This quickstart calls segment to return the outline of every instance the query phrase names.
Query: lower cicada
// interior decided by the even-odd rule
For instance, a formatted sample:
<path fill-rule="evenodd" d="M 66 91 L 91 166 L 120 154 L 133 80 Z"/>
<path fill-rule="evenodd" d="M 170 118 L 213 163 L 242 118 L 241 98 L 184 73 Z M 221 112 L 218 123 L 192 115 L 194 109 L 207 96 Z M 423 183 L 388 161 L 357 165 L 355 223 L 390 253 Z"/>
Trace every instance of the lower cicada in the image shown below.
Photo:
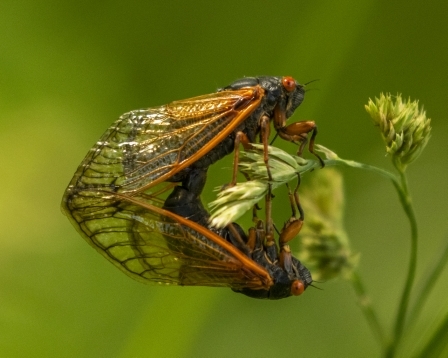
<path fill-rule="evenodd" d="M 246 236 L 241 230 L 233 231 L 228 228 L 216 232 L 194 216 L 207 217 L 205 209 L 192 209 L 202 207 L 199 197 L 206 179 L 206 171 L 211 164 L 238 148 L 240 143 L 247 144 L 255 142 L 258 136 L 267 149 L 271 120 L 280 138 L 300 143 L 299 154 L 307 142 L 307 134 L 312 133 L 308 148 L 312 154 L 316 128 L 313 121 L 299 122 L 286 126 L 286 121 L 303 100 L 305 88 L 290 77 L 258 77 L 239 80 L 215 93 L 181 101 L 176 101 L 164 106 L 125 113 L 106 132 L 90 151 L 76 172 L 63 197 L 62 209 L 79 232 L 95 249 L 128 275 L 140 281 L 165 284 L 216 286 L 225 286 L 255 297 L 281 298 L 302 292 L 311 281 L 308 270 L 295 259 L 289 271 L 281 268 L 263 252 L 261 234 Z M 183 203 L 173 182 L 181 182 L 184 192 L 196 199 Z M 235 182 L 238 154 L 236 150 L 233 177 Z M 240 239 L 240 248 L 231 242 Z M 268 158 L 266 149 L 264 158 L 267 165 Z"/>
<path fill-rule="evenodd" d="M 256 298 L 278 299 L 301 294 L 312 282 L 311 274 L 305 266 L 298 260 L 291 255 L 288 256 L 289 263 L 285 263 L 283 252 L 279 255 L 277 245 L 269 245 L 265 237 L 264 223 L 259 219 L 255 228 L 250 228 L 247 236 L 238 224 L 233 223 L 222 229 L 217 229 L 209 226 L 208 220 L 209 216 L 198 197 L 193 193 L 180 186 L 176 186 L 165 202 L 163 208 L 169 211 L 165 215 L 183 226 L 183 230 L 191 234 L 194 240 L 200 240 L 192 247 L 191 240 L 183 241 L 166 236 L 166 240 L 174 253 L 184 255 L 186 252 L 188 257 L 195 257 L 199 248 L 219 253 L 224 256 L 219 260 L 224 271 L 220 270 L 215 267 L 206 267 L 199 273 L 195 272 L 198 267 L 193 263 L 181 268 L 181 276 L 185 275 L 188 282 L 188 273 L 193 272 L 197 275 L 201 275 L 210 270 L 209 275 L 216 275 L 217 281 L 224 282 L 226 277 L 232 281 L 229 286 L 235 291 Z M 280 242 L 285 235 L 289 235 L 287 227 L 280 233 Z M 221 286 L 216 282 L 211 284 L 211 286 Z M 236 266 L 234 260 L 235 258 L 239 259 Z M 230 253 L 230 257 L 223 253 Z M 185 284 L 195 284 L 190 283 L 181 282 Z"/>

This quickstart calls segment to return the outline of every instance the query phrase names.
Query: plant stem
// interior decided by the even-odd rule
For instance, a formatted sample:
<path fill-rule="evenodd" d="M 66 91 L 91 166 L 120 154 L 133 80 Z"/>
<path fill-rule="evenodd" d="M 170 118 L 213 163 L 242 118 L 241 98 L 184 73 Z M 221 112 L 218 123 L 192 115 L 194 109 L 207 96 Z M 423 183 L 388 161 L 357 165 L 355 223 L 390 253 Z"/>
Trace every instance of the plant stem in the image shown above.
<path fill-rule="evenodd" d="M 446 356 L 447 346 L 448 319 L 448 314 L 445 314 L 444 318 L 441 321 L 438 326 L 435 330 L 435 332 L 431 338 L 427 343 L 421 352 L 414 357 L 424 358 L 429 357 L 441 357 Z"/>
<path fill-rule="evenodd" d="M 410 295 L 414 280 L 417 264 L 417 249 L 418 235 L 417 224 L 410 196 L 408 191 L 407 180 L 404 172 L 400 171 L 400 184 L 394 181 L 392 181 L 398 193 L 401 203 L 410 223 L 411 229 L 411 250 L 407 277 L 399 305 L 394 327 L 393 338 L 385 354 L 386 357 L 394 357 L 397 348 L 402 337 Z"/>
<path fill-rule="evenodd" d="M 365 164 L 343 159 L 333 155 L 331 159 L 325 162 L 331 165 L 336 165 L 341 164 L 352 167 L 372 171 L 390 179 L 398 193 L 400 201 L 410 223 L 411 231 L 411 246 L 410 257 L 407 276 L 404 288 L 402 294 L 395 321 L 392 339 L 388 345 L 383 345 L 385 348 L 385 356 L 389 358 L 395 356 L 396 350 L 401 340 L 402 336 L 412 288 L 414 282 L 417 264 L 417 251 L 418 235 L 417 224 L 408 188 L 407 180 L 404 171 L 397 166 L 399 173 L 398 177 L 387 171 Z M 373 326 L 379 323 L 377 322 L 373 323 L 372 318 L 367 316 L 372 314 L 363 310 L 374 332 L 378 337 L 378 328 Z M 354 283 L 355 290 L 357 289 Z M 382 341 L 384 344 L 384 337 Z"/>
<path fill-rule="evenodd" d="M 443 248 L 438 252 L 441 252 L 439 259 L 434 261 L 434 264 L 430 271 L 425 275 L 422 283 L 417 285 L 419 292 L 415 301 L 410 311 L 410 314 L 408 318 L 408 324 L 412 324 L 415 320 L 423 307 L 426 300 L 428 296 L 448 261 L 448 241 L 446 241 Z"/>
<path fill-rule="evenodd" d="M 323 161 L 327 167 L 333 166 L 337 166 L 342 165 L 354 168 L 359 169 L 367 170 L 378 174 L 386 178 L 391 180 L 396 186 L 398 182 L 397 176 L 383 169 L 370 165 L 349 160 L 338 158 L 336 159 L 331 159 Z"/>
<path fill-rule="evenodd" d="M 417 264 L 418 233 L 417 224 L 414 211 L 408 189 L 407 180 L 404 171 L 405 167 L 397 165 L 395 165 L 399 173 L 398 177 L 384 170 L 368 165 L 348 160 L 341 159 L 334 153 L 322 146 L 318 146 L 318 150 L 324 152 L 327 157 L 326 164 L 331 165 L 336 165 L 341 164 L 352 167 L 361 169 L 370 170 L 390 179 L 398 193 L 400 201 L 410 223 L 411 231 L 411 246 L 407 277 L 405 283 L 395 321 L 392 339 L 388 345 L 383 345 L 385 348 L 385 357 L 394 357 L 398 346 L 402 338 L 412 287 L 414 282 Z M 379 325 L 374 314 L 372 319 L 371 315 L 374 310 L 370 307 L 363 308 L 363 311 L 377 336 L 381 330 L 374 326 Z M 356 282 L 356 277 L 352 282 L 359 297 L 363 297 L 363 285 L 357 285 L 360 281 Z M 437 279 L 438 273 L 436 268 L 434 275 Z M 442 256 L 442 260 L 448 260 L 448 258 Z M 425 297 L 421 298 L 422 302 Z M 371 312 L 367 311 L 371 309 Z"/>
<path fill-rule="evenodd" d="M 354 270 L 350 278 L 353 287 L 358 299 L 358 303 L 366 319 L 369 324 L 371 329 L 382 347 L 387 347 L 386 339 L 382 328 L 368 296 L 363 283 L 361 277 L 358 272 Z"/>

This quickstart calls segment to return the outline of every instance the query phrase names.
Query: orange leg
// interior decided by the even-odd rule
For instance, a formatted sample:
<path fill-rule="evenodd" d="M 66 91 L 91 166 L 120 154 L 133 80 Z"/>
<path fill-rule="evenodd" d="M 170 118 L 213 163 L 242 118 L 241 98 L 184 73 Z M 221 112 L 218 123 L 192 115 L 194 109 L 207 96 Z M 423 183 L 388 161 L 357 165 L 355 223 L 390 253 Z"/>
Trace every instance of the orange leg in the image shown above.
<path fill-rule="evenodd" d="M 270 118 L 266 116 L 262 116 L 260 121 L 261 133 L 261 141 L 263 145 L 264 156 L 264 160 L 266 167 L 269 181 L 271 181 L 272 177 L 268 163 L 269 159 L 268 148 L 269 144 L 270 126 Z"/>
<path fill-rule="evenodd" d="M 271 188 L 271 184 L 269 184 L 268 189 L 268 193 L 266 194 L 265 201 L 266 209 L 265 207 L 265 212 L 266 238 L 266 245 L 270 245 L 275 244 L 274 235 L 272 216 L 272 199 Z"/>
<path fill-rule="evenodd" d="M 280 251 L 279 258 L 280 264 L 287 272 L 291 272 L 292 264 L 292 256 L 290 248 L 288 242 L 294 238 L 300 231 L 304 222 L 300 219 L 297 219 L 292 217 L 286 223 L 280 234 L 279 241 L 280 247 Z"/>
<path fill-rule="evenodd" d="M 231 223 L 227 225 L 227 227 L 235 239 L 237 243 L 238 244 L 234 246 L 236 246 L 248 256 L 252 251 L 254 249 L 247 245 L 241 237 L 241 236 L 235 228 L 233 224 L 234 223 Z"/>
<path fill-rule="evenodd" d="M 234 160 L 233 169 L 232 180 L 230 184 L 228 185 L 232 186 L 236 185 L 238 169 L 240 144 L 244 145 L 243 146 L 246 150 L 251 148 L 251 144 L 248 137 L 247 137 L 245 133 L 241 132 L 237 132 L 235 137 L 234 148 Z"/>
<path fill-rule="evenodd" d="M 325 165 L 321 157 L 315 152 L 314 147 L 315 138 L 317 134 L 317 126 L 314 121 L 299 121 L 301 122 L 296 122 L 284 127 L 277 128 L 278 133 L 280 137 L 288 141 L 296 143 L 301 143 L 297 154 L 301 156 L 302 152 L 308 141 L 308 133 L 311 133 L 311 137 L 308 146 L 310 153 L 317 157 L 322 167 Z"/>
<path fill-rule="evenodd" d="M 291 251 L 288 242 L 298 235 L 303 225 L 304 217 L 304 213 L 299 200 L 298 189 L 300 185 L 300 175 L 298 175 L 298 183 L 292 194 L 288 187 L 289 193 L 289 197 L 292 210 L 292 216 L 285 224 L 281 232 L 279 237 L 280 253 L 280 263 L 284 269 L 288 272 L 290 272 L 292 265 Z M 296 219 L 296 208 L 300 215 L 300 217 Z"/>

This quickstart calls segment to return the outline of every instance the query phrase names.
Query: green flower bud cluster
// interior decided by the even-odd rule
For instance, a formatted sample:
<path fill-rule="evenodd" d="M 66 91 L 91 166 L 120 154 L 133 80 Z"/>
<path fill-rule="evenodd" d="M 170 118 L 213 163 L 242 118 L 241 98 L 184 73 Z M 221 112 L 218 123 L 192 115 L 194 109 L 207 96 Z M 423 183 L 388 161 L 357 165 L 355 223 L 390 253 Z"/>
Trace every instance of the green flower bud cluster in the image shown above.
<path fill-rule="evenodd" d="M 299 235 L 299 247 L 298 258 L 305 263 L 312 273 L 315 280 L 327 280 L 342 276 L 347 279 L 358 263 L 358 255 L 351 251 L 347 235 L 343 227 L 343 217 L 344 205 L 342 175 L 332 167 L 327 169 L 314 172 L 309 183 L 304 187 L 299 199 L 305 212 L 305 223 Z"/>
<path fill-rule="evenodd" d="M 386 150 L 392 157 L 393 162 L 399 171 L 404 171 L 407 165 L 417 159 L 429 140 L 431 128 L 430 125 L 430 119 L 426 117 L 426 112 L 422 109 L 418 109 L 418 101 L 403 100 L 400 94 L 395 97 L 388 93 L 386 94 L 381 93 L 379 98 L 375 98 L 375 101 L 369 99 L 368 103 L 365 107 L 376 125 L 379 126 L 381 133 L 386 145 Z"/>

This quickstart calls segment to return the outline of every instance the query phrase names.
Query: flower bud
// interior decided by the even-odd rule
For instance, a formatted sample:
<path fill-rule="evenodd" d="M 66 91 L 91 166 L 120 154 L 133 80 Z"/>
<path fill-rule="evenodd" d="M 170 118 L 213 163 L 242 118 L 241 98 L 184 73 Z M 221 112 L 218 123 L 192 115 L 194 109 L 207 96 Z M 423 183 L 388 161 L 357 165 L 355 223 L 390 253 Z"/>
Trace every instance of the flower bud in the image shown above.
<path fill-rule="evenodd" d="M 375 98 L 375 101 L 369 99 L 368 103 L 365 107 L 375 123 L 379 128 L 386 145 L 387 154 L 391 154 L 394 165 L 401 171 L 404 171 L 407 165 L 414 161 L 420 154 L 426 145 L 430 137 L 430 119 L 426 117 L 426 112 L 422 109 L 418 109 L 418 101 L 412 101 L 409 99 L 403 102 L 401 95 L 399 93 L 395 98 L 389 94 L 381 94 L 379 98 Z"/>
<path fill-rule="evenodd" d="M 306 185 L 300 196 L 300 200 L 305 213 L 304 225 L 299 235 L 300 243 L 298 257 L 311 270 L 314 280 L 326 280 L 340 276 L 348 277 L 357 263 L 358 255 L 352 253 L 347 236 L 342 224 L 344 205 L 342 177 L 336 169 L 326 168 L 315 172 L 310 176 L 311 182 Z"/>

